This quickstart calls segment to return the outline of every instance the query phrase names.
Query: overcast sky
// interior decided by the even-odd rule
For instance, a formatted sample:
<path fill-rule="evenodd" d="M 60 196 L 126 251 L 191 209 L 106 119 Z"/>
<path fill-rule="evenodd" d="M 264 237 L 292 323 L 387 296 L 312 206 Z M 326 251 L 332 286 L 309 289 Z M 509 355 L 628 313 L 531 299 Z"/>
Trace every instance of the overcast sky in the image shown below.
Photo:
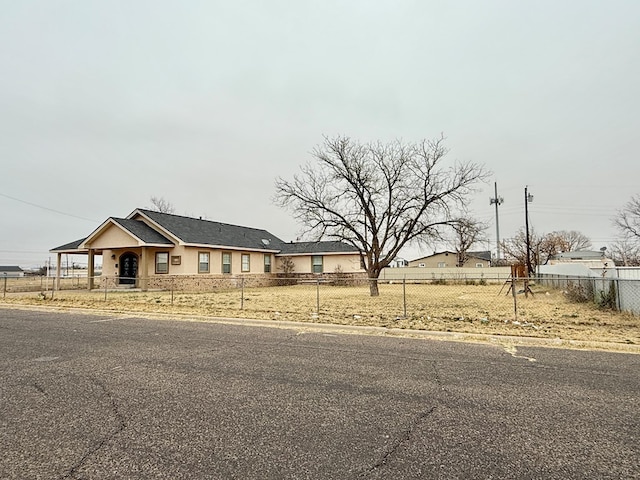
<path fill-rule="evenodd" d="M 494 175 L 470 205 L 477 217 L 489 222 L 490 249 L 495 249 L 495 208 L 488 204 L 496 182 L 504 203 L 500 208 L 500 237 L 508 238 L 524 225 L 524 186 L 536 197 L 529 207 L 531 223 L 536 231 L 577 230 L 591 238 L 595 250 L 616 240 L 611 218 L 640 188 L 639 136 L 640 130 L 640 4 L 638 0 L 524 1 L 503 0 L 249 1 L 184 1 L 0 0 L 0 264 L 43 265 L 50 249 L 86 236 L 110 216 L 125 217 L 137 207 L 149 207 L 151 196 L 164 197 L 181 214 L 265 229 L 287 241 L 297 238 L 300 228 L 287 212 L 272 204 L 275 177 L 291 178 L 325 136 L 346 135 L 361 141 L 401 139 L 410 142 L 446 135 L 450 159 L 483 163 Z M 405 252 L 410 259 L 422 253 L 415 249 Z"/>

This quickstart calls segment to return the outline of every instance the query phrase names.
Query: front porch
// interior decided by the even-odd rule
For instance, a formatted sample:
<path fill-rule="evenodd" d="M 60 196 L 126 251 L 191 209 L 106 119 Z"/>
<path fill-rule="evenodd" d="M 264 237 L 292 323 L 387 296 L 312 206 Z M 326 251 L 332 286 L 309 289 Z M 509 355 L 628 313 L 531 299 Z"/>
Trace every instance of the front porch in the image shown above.
<path fill-rule="evenodd" d="M 87 290 L 91 290 L 105 288 L 105 286 L 96 284 L 96 280 L 102 279 L 102 282 L 110 288 L 125 289 L 138 289 L 147 291 L 149 277 L 142 272 L 148 272 L 148 254 L 145 247 L 99 249 L 85 248 L 80 247 L 83 241 L 77 241 L 54 250 L 57 256 L 56 261 L 56 272 L 55 283 L 56 289 L 60 289 L 62 260 L 63 255 L 87 256 Z M 96 276 L 96 260 L 102 257 L 101 264 L 101 275 Z"/>

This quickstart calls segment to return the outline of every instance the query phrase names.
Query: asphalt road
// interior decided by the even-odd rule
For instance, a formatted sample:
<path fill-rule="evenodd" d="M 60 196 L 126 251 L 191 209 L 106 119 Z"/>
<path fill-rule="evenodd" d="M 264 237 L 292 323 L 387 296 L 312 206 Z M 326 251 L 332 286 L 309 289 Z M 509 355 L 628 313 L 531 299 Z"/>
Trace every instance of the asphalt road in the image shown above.
<path fill-rule="evenodd" d="M 541 348 L 504 348 L 500 346 L 204 323 L 0 309 L 0 479 L 182 479 L 472 479 L 640 479 L 640 355 Z"/>

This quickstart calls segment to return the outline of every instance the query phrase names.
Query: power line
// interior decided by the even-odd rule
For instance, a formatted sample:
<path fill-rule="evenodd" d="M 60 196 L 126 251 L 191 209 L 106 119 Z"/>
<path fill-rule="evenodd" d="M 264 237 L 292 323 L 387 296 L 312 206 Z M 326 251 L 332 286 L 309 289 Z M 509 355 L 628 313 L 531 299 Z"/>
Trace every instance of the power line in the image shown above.
<path fill-rule="evenodd" d="M 20 202 L 34 207 L 53 212 L 59 214 L 75 218 L 92 222 L 96 222 L 96 220 L 87 218 L 64 212 L 47 207 L 30 202 L 23 200 L 7 195 L 3 193 L 0 193 L 0 196 L 2 196 L 18 202 Z"/>

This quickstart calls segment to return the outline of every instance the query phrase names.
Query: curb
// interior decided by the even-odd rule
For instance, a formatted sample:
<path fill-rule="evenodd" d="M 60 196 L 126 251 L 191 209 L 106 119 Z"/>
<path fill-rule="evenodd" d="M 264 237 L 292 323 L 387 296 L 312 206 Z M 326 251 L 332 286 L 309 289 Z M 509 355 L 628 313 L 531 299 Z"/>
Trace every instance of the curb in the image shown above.
<path fill-rule="evenodd" d="M 640 345 L 611 342 L 575 340 L 555 338 L 545 338 L 521 336 L 418 330 L 369 326 L 346 325 L 323 323 L 300 322 L 281 320 L 268 320 L 245 318 L 217 317 L 177 314 L 166 314 L 155 312 L 129 312 L 125 311 L 92 309 L 86 308 L 7 304 L 0 301 L 0 307 L 7 309 L 76 313 L 137 318 L 213 323 L 270 328 L 292 329 L 302 332 L 328 332 L 336 334 L 351 334 L 387 336 L 445 341 L 453 342 L 476 343 L 505 347 L 522 346 L 582 350 L 594 350 L 633 354 L 640 354 Z"/>

